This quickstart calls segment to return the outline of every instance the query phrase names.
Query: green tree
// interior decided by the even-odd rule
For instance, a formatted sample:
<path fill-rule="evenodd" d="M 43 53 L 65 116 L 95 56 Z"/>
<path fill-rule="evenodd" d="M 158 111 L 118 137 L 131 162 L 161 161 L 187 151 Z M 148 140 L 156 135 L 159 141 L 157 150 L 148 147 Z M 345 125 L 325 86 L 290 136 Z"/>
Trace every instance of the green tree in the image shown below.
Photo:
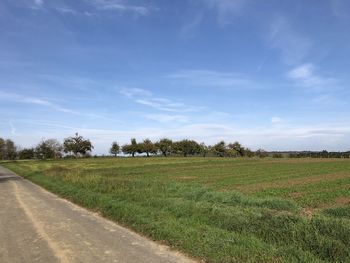
<path fill-rule="evenodd" d="M 211 148 L 210 146 L 207 146 L 204 142 L 199 145 L 200 149 L 200 152 L 203 157 L 206 157 L 209 152 L 210 152 Z"/>
<path fill-rule="evenodd" d="M 140 151 L 140 147 L 135 138 L 132 138 L 130 144 L 127 144 L 123 145 L 122 150 L 124 154 L 128 154 L 133 156 L 131 157 L 134 157 L 136 153 Z"/>
<path fill-rule="evenodd" d="M 158 150 L 154 143 L 149 139 L 145 139 L 142 143 L 139 144 L 139 151 L 142 153 L 146 153 L 146 154 L 148 158 L 150 154 L 156 154 Z"/>
<path fill-rule="evenodd" d="M 18 152 L 17 151 L 17 147 L 13 141 L 9 139 L 6 139 L 0 138 L 0 160 L 11 159 L 9 160 L 14 160 L 17 156 Z"/>
<path fill-rule="evenodd" d="M 17 148 L 15 144 L 12 140 L 8 139 L 5 142 L 5 159 L 14 160 L 17 156 Z"/>
<path fill-rule="evenodd" d="M 84 156 L 91 152 L 94 147 L 90 141 L 91 140 L 85 139 L 77 133 L 76 132 L 75 137 L 69 137 L 64 139 L 63 148 L 65 153 L 73 153 L 75 157 L 78 157 L 80 155 Z"/>
<path fill-rule="evenodd" d="M 0 138 L 0 160 L 4 160 L 6 155 L 5 140 L 2 138 Z"/>
<path fill-rule="evenodd" d="M 18 153 L 18 158 L 21 159 L 33 159 L 35 156 L 35 150 L 32 148 L 27 148 L 20 150 Z"/>
<path fill-rule="evenodd" d="M 245 156 L 250 158 L 253 157 L 254 157 L 254 152 L 248 148 L 245 148 Z"/>
<path fill-rule="evenodd" d="M 185 157 L 189 155 L 193 155 L 201 153 L 200 152 L 200 148 L 199 144 L 195 141 L 193 140 L 189 140 L 185 139 L 174 143 L 174 150 L 177 154 L 181 154 Z"/>
<path fill-rule="evenodd" d="M 156 146 L 162 154 L 162 155 L 166 157 L 167 156 L 171 154 L 173 146 L 173 141 L 167 138 L 162 138 L 164 139 L 161 139 L 155 144 Z"/>
<path fill-rule="evenodd" d="M 239 155 L 239 154 L 236 150 L 231 148 L 227 148 L 225 154 L 227 155 L 225 156 L 232 157 L 238 157 Z"/>
<path fill-rule="evenodd" d="M 329 154 L 327 150 L 322 150 L 324 151 L 320 152 L 320 156 L 323 158 L 329 158 Z"/>
<path fill-rule="evenodd" d="M 113 142 L 111 147 L 110 149 L 110 153 L 114 155 L 116 157 L 117 155 L 120 151 L 120 147 L 118 143 L 117 142 Z"/>
<path fill-rule="evenodd" d="M 221 157 L 224 157 L 226 153 L 226 143 L 224 141 L 220 141 L 220 142 L 216 144 L 212 147 L 212 151 L 214 155 Z"/>
<path fill-rule="evenodd" d="M 275 158 L 283 158 L 283 154 L 278 152 L 274 152 L 276 153 L 273 153 L 272 157 Z"/>
<path fill-rule="evenodd" d="M 256 156 L 260 157 L 258 158 L 263 158 L 268 157 L 268 153 L 264 150 L 262 149 L 258 149 L 256 152 Z"/>
<path fill-rule="evenodd" d="M 46 139 L 48 140 L 43 140 L 36 146 L 35 151 L 35 156 L 39 159 L 53 159 L 62 157 L 62 145 L 55 139 Z"/>
<path fill-rule="evenodd" d="M 227 149 L 228 147 L 229 153 L 230 156 L 231 154 L 231 157 L 241 157 L 245 155 L 245 149 L 240 143 L 236 141 L 236 142 L 228 144 Z"/>

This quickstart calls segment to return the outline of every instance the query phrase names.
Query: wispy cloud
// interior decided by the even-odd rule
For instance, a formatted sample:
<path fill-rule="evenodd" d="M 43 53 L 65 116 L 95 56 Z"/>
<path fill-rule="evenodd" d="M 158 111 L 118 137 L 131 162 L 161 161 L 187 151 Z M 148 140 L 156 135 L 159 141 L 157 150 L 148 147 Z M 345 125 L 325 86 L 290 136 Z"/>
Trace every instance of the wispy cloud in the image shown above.
<path fill-rule="evenodd" d="M 349 1 L 347 0 L 330 0 L 330 3 L 331 9 L 333 13 L 337 18 L 342 19 L 349 19 L 350 17 L 350 8 Z"/>
<path fill-rule="evenodd" d="M 102 10 L 113 10 L 121 12 L 131 12 L 140 15 L 148 15 L 150 11 L 148 7 L 140 5 L 132 5 L 120 0 L 94 0 L 93 3 L 97 9 Z"/>
<path fill-rule="evenodd" d="M 21 103 L 34 105 L 46 107 L 57 111 L 69 114 L 73 114 L 79 116 L 85 117 L 89 119 L 90 120 L 98 120 L 96 119 L 108 121 L 110 123 L 117 123 L 121 122 L 117 119 L 105 116 L 103 114 L 99 114 L 95 112 L 91 113 L 87 110 L 79 112 L 62 106 L 49 100 L 45 98 L 36 97 L 19 95 L 20 94 L 8 93 L 4 92 L 0 93 L 0 101 L 2 100 L 8 102 Z"/>
<path fill-rule="evenodd" d="M 120 88 L 119 91 L 121 94 L 129 98 L 142 97 L 147 97 L 152 96 L 152 93 L 150 91 L 138 88 L 130 88 L 122 87 L 124 88 Z"/>
<path fill-rule="evenodd" d="M 167 76 L 169 78 L 181 80 L 193 86 L 208 87 L 214 87 L 235 88 L 245 88 L 243 89 L 252 88 L 256 88 L 257 84 L 253 81 L 247 78 L 241 74 L 236 73 L 222 72 L 206 70 L 183 70 L 185 71 L 180 71 L 176 73 L 171 74 Z"/>
<path fill-rule="evenodd" d="M 55 110 L 60 111 L 65 113 L 78 114 L 77 112 L 67 108 L 63 107 L 60 106 L 45 99 L 33 97 L 18 95 L 20 94 L 6 93 L 2 92 L 1 94 L 0 92 L 0 100 L 10 101 L 14 102 L 30 104 L 44 106 L 51 108 Z"/>
<path fill-rule="evenodd" d="M 156 10 L 156 7 L 150 7 L 142 5 L 136 5 L 130 4 L 130 1 L 120 0 L 88 0 L 84 1 L 89 5 L 84 6 L 80 9 L 74 8 L 72 6 L 61 3 L 51 2 L 45 3 L 44 0 L 33 0 L 29 7 L 33 9 L 41 10 L 45 8 L 53 10 L 65 15 L 79 15 L 91 17 L 97 15 L 99 11 L 115 11 L 121 13 L 127 13 L 134 14 L 138 16 L 144 16 L 149 14 L 151 10 Z"/>
<path fill-rule="evenodd" d="M 335 107 L 338 108 L 341 106 L 345 106 L 348 105 L 348 100 L 345 99 L 340 96 L 337 96 L 333 94 L 327 93 L 323 93 L 325 94 L 321 94 L 314 97 L 311 102 L 316 105 L 318 105 L 322 107 L 329 106 Z"/>
<path fill-rule="evenodd" d="M 286 17 L 282 16 L 276 16 L 272 21 L 269 34 L 269 40 L 272 48 L 277 49 L 281 52 L 282 60 L 288 65 L 293 65 L 301 62 L 308 54 L 312 46 L 312 44 L 310 40 L 293 29 L 290 22 Z"/>
<path fill-rule="evenodd" d="M 198 14 L 194 16 L 191 20 L 184 25 L 182 27 L 180 31 L 180 36 L 184 37 L 185 38 L 190 38 L 194 36 L 194 32 L 196 28 L 200 25 L 203 19 L 203 15 L 202 13 L 198 13 Z"/>
<path fill-rule="evenodd" d="M 283 122 L 283 119 L 279 117 L 275 116 L 271 118 L 271 124 L 279 124 Z"/>
<path fill-rule="evenodd" d="M 52 1 L 44 2 L 44 0 L 34 0 L 34 2 L 30 3 L 29 6 L 31 8 L 40 11 L 45 10 L 49 10 L 56 11 L 61 14 L 74 15 L 79 15 L 84 14 L 79 11 L 80 10 L 75 10 L 75 9 L 61 2 L 62 3 L 57 3 L 56 1 Z"/>
<path fill-rule="evenodd" d="M 216 11 L 217 12 L 217 16 L 218 22 L 220 26 L 225 26 L 231 24 L 237 16 L 241 14 L 244 7 L 247 3 L 247 0 L 205 0 L 204 2 L 207 6 L 207 7 Z"/>
<path fill-rule="evenodd" d="M 322 89 L 324 87 L 328 87 L 329 89 L 329 85 L 334 85 L 336 81 L 335 79 L 327 78 L 324 77 L 315 73 L 315 68 L 313 64 L 309 64 L 307 63 L 308 64 L 303 64 L 298 66 L 294 68 L 288 72 L 287 76 L 295 81 L 298 85 L 316 90 Z"/>
<path fill-rule="evenodd" d="M 16 127 L 14 125 L 12 120 L 9 121 L 10 131 L 12 135 L 17 135 L 16 131 Z"/>
<path fill-rule="evenodd" d="M 295 30 L 292 26 L 291 22 L 285 17 L 280 15 L 275 17 L 272 22 L 269 35 L 270 39 L 271 47 L 280 51 L 282 60 L 290 69 L 285 75 L 290 79 L 299 87 L 307 88 L 306 91 L 318 92 L 318 98 L 325 97 L 329 98 L 329 93 L 336 88 L 338 80 L 334 78 L 326 77 L 323 74 L 316 72 L 316 66 L 311 63 L 304 63 L 311 51 L 312 44 L 311 40 Z M 325 92 L 328 94 L 321 94 Z"/>
<path fill-rule="evenodd" d="M 163 114 L 147 114 L 143 116 L 146 117 L 144 118 L 151 120 L 163 123 L 176 122 L 176 123 L 180 122 L 188 122 L 189 120 L 188 116 L 181 115 Z"/>
<path fill-rule="evenodd" d="M 160 97 L 156 96 L 151 92 L 147 90 L 136 88 L 124 88 L 119 89 L 119 93 L 127 97 L 132 100 L 136 103 L 146 106 L 148 106 L 161 111 L 172 112 L 190 112 L 197 111 L 201 108 L 186 105 L 180 102 L 175 102 L 167 98 Z"/>
<path fill-rule="evenodd" d="M 35 10 L 39 10 L 44 8 L 44 0 L 33 0 L 27 3 L 27 7 L 32 9 Z"/>
<path fill-rule="evenodd" d="M 35 5 L 40 7 L 41 6 L 44 4 L 44 0 L 34 0 L 34 3 Z"/>
<path fill-rule="evenodd" d="M 64 7 L 56 7 L 55 10 L 63 14 L 76 15 L 80 14 L 79 13 L 73 9 L 72 8 Z"/>

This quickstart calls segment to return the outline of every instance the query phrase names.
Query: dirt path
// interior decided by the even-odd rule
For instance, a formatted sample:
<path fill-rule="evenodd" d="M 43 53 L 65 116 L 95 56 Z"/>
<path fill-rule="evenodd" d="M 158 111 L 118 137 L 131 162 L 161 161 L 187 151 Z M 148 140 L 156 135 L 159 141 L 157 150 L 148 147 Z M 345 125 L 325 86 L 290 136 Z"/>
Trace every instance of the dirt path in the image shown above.
<path fill-rule="evenodd" d="M 0 166 L 0 262 L 43 262 L 47 263 L 56 262 L 131 262 L 150 262 L 154 263 L 195 262 L 176 252 L 170 251 L 168 247 L 157 244 L 97 215 L 56 196 L 25 180 L 4 168 Z"/>

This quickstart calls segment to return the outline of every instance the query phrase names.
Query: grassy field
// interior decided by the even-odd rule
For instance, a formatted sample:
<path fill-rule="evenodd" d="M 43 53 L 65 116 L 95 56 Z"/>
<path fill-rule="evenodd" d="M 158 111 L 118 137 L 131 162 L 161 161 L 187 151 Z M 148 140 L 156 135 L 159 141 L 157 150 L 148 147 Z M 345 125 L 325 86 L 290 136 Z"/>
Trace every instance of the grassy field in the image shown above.
<path fill-rule="evenodd" d="M 3 165 L 49 190 L 131 228 L 155 240 L 163 242 L 205 262 L 350 262 L 350 160 L 336 159 L 244 159 L 219 158 L 102 158 L 96 159 L 61 160 L 55 161 L 22 161 L 1 163 Z"/>

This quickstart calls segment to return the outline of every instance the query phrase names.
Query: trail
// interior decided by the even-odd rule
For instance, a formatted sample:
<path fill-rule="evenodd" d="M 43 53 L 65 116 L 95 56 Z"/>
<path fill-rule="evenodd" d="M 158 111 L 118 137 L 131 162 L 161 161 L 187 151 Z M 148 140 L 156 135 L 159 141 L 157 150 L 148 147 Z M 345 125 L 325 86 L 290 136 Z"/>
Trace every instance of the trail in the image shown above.
<path fill-rule="evenodd" d="M 153 242 L 94 213 L 75 205 L 48 192 L 0 166 L 0 262 L 4 263 L 23 262 L 43 262 L 47 263 L 56 262 L 66 263 L 71 262 L 102 262 L 131 263 L 141 262 L 162 263 L 189 263 L 194 261 L 177 252 L 172 251 L 167 247 Z"/>

